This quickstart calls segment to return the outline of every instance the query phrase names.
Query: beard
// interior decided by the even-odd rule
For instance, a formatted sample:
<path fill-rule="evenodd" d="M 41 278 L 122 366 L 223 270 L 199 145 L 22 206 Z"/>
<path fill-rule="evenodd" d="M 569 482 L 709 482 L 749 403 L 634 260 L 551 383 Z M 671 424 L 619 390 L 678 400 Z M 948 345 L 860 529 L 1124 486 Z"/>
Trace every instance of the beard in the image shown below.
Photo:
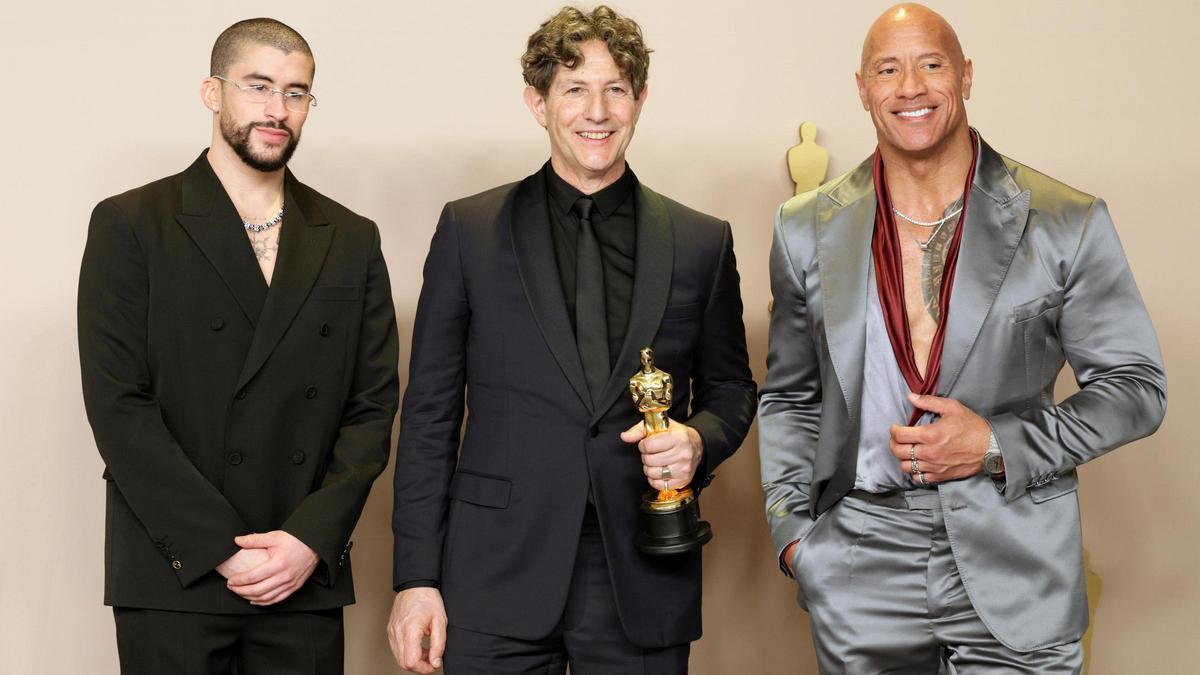
<path fill-rule="evenodd" d="M 274 172 L 286 166 L 299 144 L 299 136 L 281 124 L 266 122 L 254 122 L 240 127 L 222 111 L 220 115 L 220 127 L 223 138 L 247 166 L 262 172 Z M 275 158 L 258 155 L 251 145 L 250 136 L 253 130 L 259 127 L 284 130 L 289 134 L 287 143 Z"/>

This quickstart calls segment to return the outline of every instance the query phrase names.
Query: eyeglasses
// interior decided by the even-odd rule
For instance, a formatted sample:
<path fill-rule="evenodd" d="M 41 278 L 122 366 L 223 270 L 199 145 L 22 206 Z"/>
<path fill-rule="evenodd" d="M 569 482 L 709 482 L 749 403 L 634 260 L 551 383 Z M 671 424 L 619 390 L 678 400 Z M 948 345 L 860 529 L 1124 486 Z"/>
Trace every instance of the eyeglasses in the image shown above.
<path fill-rule="evenodd" d="M 307 113 L 311 107 L 315 107 L 317 103 L 316 97 L 310 93 L 297 91 L 284 91 L 272 88 L 265 84 L 257 83 L 243 86 L 223 77 L 214 75 L 213 78 L 229 84 L 240 90 L 250 102 L 262 104 L 266 104 L 274 94 L 279 94 L 282 98 L 285 107 L 290 111 L 298 113 Z"/>

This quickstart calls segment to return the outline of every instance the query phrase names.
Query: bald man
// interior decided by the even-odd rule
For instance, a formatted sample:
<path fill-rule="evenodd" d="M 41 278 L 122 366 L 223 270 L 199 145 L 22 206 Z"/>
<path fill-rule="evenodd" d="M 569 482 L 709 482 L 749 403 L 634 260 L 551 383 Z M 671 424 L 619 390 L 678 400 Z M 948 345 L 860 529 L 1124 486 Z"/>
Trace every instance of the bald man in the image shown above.
<path fill-rule="evenodd" d="M 877 152 L 847 174 L 781 205 L 770 259 L 773 301 L 767 375 L 759 406 L 762 475 L 769 522 L 782 569 L 798 581 L 800 603 L 809 611 L 821 673 L 1080 673 L 1087 615 L 1077 493 L 1077 466 L 1157 429 L 1165 409 L 1166 384 L 1158 342 L 1103 201 L 1086 195 L 995 152 L 968 123 L 965 107 L 973 82 L 973 70 L 948 22 L 924 6 L 907 4 L 891 8 L 872 25 L 865 41 L 857 82 L 862 103 L 875 125 Z M 1052 389 L 1065 360 L 1072 366 L 1080 391 L 1056 404 Z"/>

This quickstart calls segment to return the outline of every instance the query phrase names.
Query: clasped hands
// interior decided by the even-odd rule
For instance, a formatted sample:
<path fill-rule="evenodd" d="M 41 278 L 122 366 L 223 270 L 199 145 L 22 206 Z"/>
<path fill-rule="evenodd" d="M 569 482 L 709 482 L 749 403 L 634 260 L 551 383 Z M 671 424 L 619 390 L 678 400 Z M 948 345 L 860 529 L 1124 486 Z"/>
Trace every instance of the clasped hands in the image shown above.
<path fill-rule="evenodd" d="M 981 472 L 991 430 L 986 420 L 955 399 L 928 395 L 909 394 L 909 402 L 918 409 L 934 413 L 939 416 L 933 423 L 919 426 L 891 425 L 889 450 L 900 462 L 900 469 L 919 483 L 918 472 L 929 485 L 969 477 Z"/>
<path fill-rule="evenodd" d="M 294 536 L 281 530 L 250 534 L 236 537 L 234 541 L 241 549 L 215 569 L 227 579 L 227 588 L 256 606 L 267 606 L 283 601 L 301 587 L 313 573 L 320 557 L 309 547 Z"/>

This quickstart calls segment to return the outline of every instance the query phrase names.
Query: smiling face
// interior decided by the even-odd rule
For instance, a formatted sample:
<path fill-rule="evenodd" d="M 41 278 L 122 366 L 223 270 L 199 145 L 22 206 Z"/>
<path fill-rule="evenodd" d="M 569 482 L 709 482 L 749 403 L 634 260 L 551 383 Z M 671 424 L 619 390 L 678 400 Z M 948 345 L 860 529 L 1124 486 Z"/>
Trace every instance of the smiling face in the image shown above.
<path fill-rule="evenodd" d="M 206 102 L 211 95 L 211 107 L 217 110 L 221 141 L 247 165 L 259 171 L 270 172 L 282 169 L 290 159 L 298 144 L 307 114 L 290 111 L 285 107 L 282 95 L 272 94 L 266 103 L 253 102 L 233 84 L 244 86 L 260 84 L 274 90 L 308 92 L 312 84 L 313 62 L 309 56 L 298 51 L 286 52 L 268 45 L 250 44 L 243 48 L 237 61 L 229 67 L 225 82 L 215 78 L 206 79 Z"/>
<path fill-rule="evenodd" d="M 881 149 L 914 157 L 927 157 L 935 154 L 958 136 L 967 137 L 968 129 L 964 101 L 969 97 L 972 80 L 972 64 L 963 55 L 956 35 L 942 17 L 919 5 L 902 5 L 885 13 L 872 27 L 864 44 L 861 69 L 856 75 L 860 98 L 865 109 L 871 114 Z"/>
<path fill-rule="evenodd" d="M 559 66 L 546 94 L 531 86 L 525 90 L 525 99 L 536 120 L 547 129 L 550 141 L 552 168 L 565 180 L 588 195 L 616 181 L 624 171 L 626 150 L 632 138 L 646 95 L 645 87 L 640 97 L 635 97 L 630 81 L 620 70 L 603 42 L 591 40 L 580 44 L 581 58 L 574 69 Z"/>

